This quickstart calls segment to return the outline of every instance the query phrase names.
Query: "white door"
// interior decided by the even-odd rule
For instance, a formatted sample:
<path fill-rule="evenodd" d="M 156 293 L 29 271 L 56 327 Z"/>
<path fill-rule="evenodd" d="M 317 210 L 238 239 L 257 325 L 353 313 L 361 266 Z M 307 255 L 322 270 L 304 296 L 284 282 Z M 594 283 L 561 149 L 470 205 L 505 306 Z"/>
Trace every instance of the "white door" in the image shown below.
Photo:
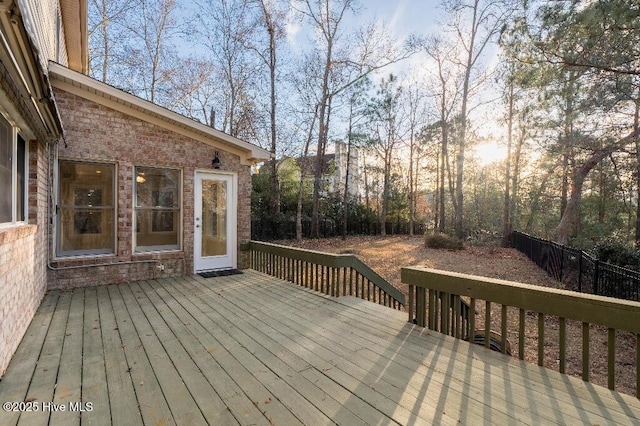
<path fill-rule="evenodd" d="M 194 216 L 194 268 L 195 272 L 237 268 L 236 256 L 237 250 L 237 212 L 236 179 L 235 175 L 205 172 L 196 172 L 195 185 Z"/>

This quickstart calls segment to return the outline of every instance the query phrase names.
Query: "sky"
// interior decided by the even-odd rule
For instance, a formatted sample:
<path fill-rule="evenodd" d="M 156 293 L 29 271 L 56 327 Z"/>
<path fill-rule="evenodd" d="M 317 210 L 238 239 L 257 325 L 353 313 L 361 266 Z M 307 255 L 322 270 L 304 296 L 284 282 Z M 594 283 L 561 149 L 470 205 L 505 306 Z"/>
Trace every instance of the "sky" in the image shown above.
<path fill-rule="evenodd" d="M 418 33 L 428 33 L 435 27 L 438 16 L 441 12 L 438 1 L 430 0 L 370 0 L 366 2 L 364 14 L 379 19 L 384 19 L 393 32 L 398 35 L 404 37 L 413 32 Z"/>
<path fill-rule="evenodd" d="M 356 26 L 376 20 L 384 23 L 396 40 L 402 40 L 412 34 L 428 36 L 437 34 L 444 12 L 439 0 L 361 0 L 362 8 L 357 16 L 348 18 L 347 24 Z M 504 140 L 497 135 L 498 140 L 489 140 L 472 148 L 470 153 L 478 159 L 481 166 L 485 166 L 493 162 L 503 160 L 506 156 L 506 150 Z M 426 54 L 418 53 L 408 59 L 385 68 L 384 74 L 393 73 L 397 75 L 428 66 Z M 288 36 L 290 45 L 294 48 L 298 46 L 302 47 L 310 41 L 309 33 L 304 30 L 305 23 L 291 22 L 288 28 Z M 502 133 L 496 121 L 487 120 L 481 133 L 485 135 Z"/>
<path fill-rule="evenodd" d="M 441 0 L 360 0 L 361 9 L 357 15 L 348 14 L 345 18 L 345 24 L 350 27 L 346 32 L 375 20 L 385 24 L 395 40 L 403 40 L 411 34 L 426 36 L 436 35 L 440 31 L 439 27 L 444 20 L 444 11 L 441 5 Z M 373 78 L 374 82 L 390 73 L 401 76 L 412 70 L 423 70 L 431 66 L 425 53 L 419 52 L 411 57 L 400 62 L 386 67 Z M 288 45 L 293 50 L 304 50 L 312 40 L 308 23 L 299 19 L 289 20 L 287 27 Z M 476 150 L 468 153 L 477 156 L 481 165 L 487 165 L 495 161 L 500 161 L 506 156 L 505 143 L 500 139 L 481 144 L 470 150 Z M 475 122 L 484 122 L 487 129 L 481 133 L 497 133 L 498 125 L 487 120 L 481 119 Z M 191 4 L 188 0 L 184 4 Z M 190 50 L 195 47 L 190 45 Z"/>

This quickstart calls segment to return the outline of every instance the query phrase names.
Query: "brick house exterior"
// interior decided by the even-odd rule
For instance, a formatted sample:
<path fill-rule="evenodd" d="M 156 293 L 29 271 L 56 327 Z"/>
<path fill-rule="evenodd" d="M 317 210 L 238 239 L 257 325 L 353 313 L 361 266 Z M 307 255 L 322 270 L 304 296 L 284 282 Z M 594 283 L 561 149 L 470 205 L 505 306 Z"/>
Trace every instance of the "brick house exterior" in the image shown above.
<path fill-rule="evenodd" d="M 237 210 L 237 268 L 246 268 L 239 250 L 240 244 L 250 241 L 250 202 L 251 182 L 250 167 L 256 155 L 265 154 L 256 149 L 244 153 L 216 139 L 216 131 L 202 126 L 209 135 L 198 134 L 193 130 L 184 127 L 178 132 L 170 129 L 175 114 L 165 110 L 166 120 L 138 112 L 139 117 L 127 114 L 132 105 L 121 105 L 130 101 L 150 107 L 154 105 L 52 63 L 50 74 L 57 104 L 65 131 L 64 144 L 58 144 L 57 151 L 58 160 L 82 160 L 114 164 L 117 171 L 117 243 L 113 254 L 105 256 L 54 257 L 48 273 L 48 287 L 60 289 L 82 286 L 128 282 L 134 280 L 178 276 L 194 272 L 194 200 L 194 179 L 196 171 L 213 171 L 212 163 L 217 151 L 221 167 L 214 172 L 229 174 L 237 178 Z M 133 208 L 134 168 L 138 165 L 181 170 L 183 191 L 181 244 L 179 249 L 136 253 L 133 248 Z M 112 108 L 114 91 L 119 95 L 118 110 Z M 53 232 L 50 236 L 53 247 L 55 236 Z M 105 92 L 104 96 L 95 93 L 101 90 Z"/>
<path fill-rule="evenodd" d="M 251 165 L 270 157 L 267 151 L 87 77 L 87 0 L 0 0 L 0 169 L 0 378 L 10 361 L 47 290 L 128 282 L 138 280 L 191 274 L 199 270 L 247 266 L 239 246 L 250 239 Z M 216 251 L 205 254 L 204 239 L 209 231 L 226 237 L 226 251 L 212 243 Z M 216 190 L 214 207 L 204 204 L 211 196 L 205 187 Z M 101 174 L 92 179 L 109 185 L 95 186 L 86 170 Z M 149 183 L 157 183 L 153 190 L 143 190 L 145 173 Z M 152 201 L 142 201 L 141 195 L 151 195 Z M 224 263 L 208 262 L 220 258 Z M 214 169 L 213 158 L 220 160 Z"/>

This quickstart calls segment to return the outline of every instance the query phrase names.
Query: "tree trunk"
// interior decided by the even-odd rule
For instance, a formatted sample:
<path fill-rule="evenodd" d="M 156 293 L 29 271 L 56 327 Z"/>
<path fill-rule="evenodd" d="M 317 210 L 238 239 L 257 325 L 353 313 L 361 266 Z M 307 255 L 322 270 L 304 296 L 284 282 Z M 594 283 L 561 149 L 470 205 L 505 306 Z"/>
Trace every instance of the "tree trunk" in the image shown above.
<path fill-rule="evenodd" d="M 300 182 L 298 190 L 297 199 L 296 222 L 296 238 L 297 242 L 301 242 L 302 238 L 302 212 L 304 181 L 306 177 L 306 173 L 305 172 L 306 168 L 303 164 L 300 171 Z M 309 128 L 309 132 L 306 140 L 302 159 L 306 159 L 313 134 L 313 130 L 315 126 L 315 122 L 318 114 L 318 106 L 316 105 L 313 117 Z"/>
<path fill-rule="evenodd" d="M 368 173 L 368 169 L 366 163 L 366 157 L 364 154 L 362 157 L 362 167 L 364 178 L 365 200 L 365 206 L 368 212 L 370 209 L 370 197 L 369 190 Z"/>
<path fill-rule="evenodd" d="M 109 31 L 109 21 L 106 7 L 108 2 L 105 0 L 101 4 L 101 16 L 102 20 L 101 24 L 103 33 L 103 42 L 104 54 L 102 64 L 102 82 L 107 83 L 110 56 Z"/>
<path fill-rule="evenodd" d="M 529 216 L 526 223 L 525 228 L 525 232 L 532 233 L 533 229 L 533 224 L 535 216 L 538 210 L 539 204 L 540 195 L 546 187 L 549 179 L 557 167 L 557 165 L 547 171 L 542 180 L 537 191 L 533 194 L 530 209 Z"/>
<path fill-rule="evenodd" d="M 461 123 L 460 138 L 456 164 L 456 193 L 454 207 L 454 227 L 456 236 L 461 239 L 464 238 L 463 189 L 464 164 L 465 156 L 464 158 L 467 132 L 467 112 L 470 87 L 471 74 L 475 60 L 474 48 L 478 29 L 478 23 L 477 16 L 479 9 L 479 0 L 475 0 L 473 7 L 473 15 L 471 23 L 471 37 L 468 45 L 467 58 L 465 69 L 460 113 Z"/>
<path fill-rule="evenodd" d="M 635 226 L 636 230 L 635 235 L 635 244 L 637 249 L 640 249 L 640 99 L 636 99 L 635 103 L 634 120 L 634 131 L 636 135 L 635 139 L 636 157 L 636 189 L 637 193 L 636 210 L 636 219 Z"/>
<path fill-rule="evenodd" d="M 414 200 L 415 196 L 414 187 L 414 166 L 413 162 L 414 160 L 414 135 L 413 122 L 410 133 L 410 142 L 409 165 L 409 193 L 408 197 L 409 205 L 409 235 L 412 236 L 414 235 L 415 207 Z"/>
<path fill-rule="evenodd" d="M 521 153 L 526 135 L 526 128 L 522 127 L 513 158 L 513 169 L 511 189 L 511 195 L 510 199 L 511 203 L 510 212 L 510 222 L 511 228 L 517 227 L 518 207 L 518 193 L 519 181 L 520 161 Z"/>
<path fill-rule="evenodd" d="M 350 107 L 349 122 L 348 128 L 346 157 L 346 163 L 345 182 L 343 198 L 343 215 L 342 238 L 343 241 L 346 240 L 346 236 L 348 229 L 348 194 L 349 182 L 350 166 L 350 162 L 352 139 L 353 111 L 353 106 L 351 103 Z"/>
<path fill-rule="evenodd" d="M 385 166 L 384 164 L 383 191 L 382 200 L 380 212 L 380 235 L 384 237 L 386 234 L 386 219 L 388 208 L 389 195 L 390 183 L 391 159 L 391 153 L 385 150 L 385 160 L 384 158 Z"/>
<path fill-rule="evenodd" d="M 565 102 L 563 114 L 564 116 L 564 125 L 562 141 L 566 146 L 563 147 L 563 171 L 561 192 L 560 217 L 562 218 L 566 209 L 568 202 L 570 168 L 569 167 L 569 159 L 573 157 L 573 135 L 574 127 L 573 123 L 574 117 L 574 102 L 576 94 L 576 89 L 577 73 L 573 71 L 569 71 L 564 89 Z"/>
<path fill-rule="evenodd" d="M 634 131 L 629 135 L 601 150 L 596 152 L 589 157 L 580 168 L 573 173 L 572 179 L 570 196 L 565 210 L 557 229 L 558 243 L 565 245 L 569 244 L 571 238 L 576 237 L 579 224 L 579 216 L 583 184 L 586 177 L 591 170 L 601 161 L 618 149 L 628 144 L 634 142 L 637 138 L 638 132 L 635 128 Z"/>
<path fill-rule="evenodd" d="M 605 220 L 606 212 L 606 175 L 604 169 L 603 164 L 600 164 L 598 172 L 598 189 L 599 193 L 598 208 L 598 222 L 602 224 Z"/>
<path fill-rule="evenodd" d="M 445 232 L 446 223 L 445 200 L 445 165 L 448 165 L 448 124 L 445 122 L 442 123 L 442 141 L 440 165 L 440 192 L 439 201 L 440 205 L 439 212 L 439 232 Z"/>
<path fill-rule="evenodd" d="M 560 218 L 563 217 L 567 207 L 568 202 L 569 184 L 569 174 L 568 153 L 564 152 L 562 155 L 563 162 L 562 165 L 562 182 L 561 189 L 560 212 Z"/>
<path fill-rule="evenodd" d="M 510 193 L 511 154 L 513 130 L 514 104 L 514 86 L 512 81 L 509 87 L 509 107 L 507 123 L 507 151 L 505 169 L 505 183 L 504 200 L 502 220 L 503 220 L 503 231 L 502 246 L 507 248 L 510 244 L 511 225 L 510 220 L 511 216 L 510 211 L 511 206 Z"/>
<path fill-rule="evenodd" d="M 277 111 L 276 86 L 276 70 L 277 64 L 276 47 L 276 27 L 272 17 L 263 1 L 261 1 L 261 5 L 264 17 L 264 21 L 269 37 L 269 52 L 268 63 L 270 78 L 270 106 L 271 154 L 273 158 L 272 176 L 272 180 L 271 184 L 272 188 L 272 210 L 273 218 L 278 221 L 280 214 L 280 192 L 276 157 L 277 139 L 277 130 L 276 115 Z"/>

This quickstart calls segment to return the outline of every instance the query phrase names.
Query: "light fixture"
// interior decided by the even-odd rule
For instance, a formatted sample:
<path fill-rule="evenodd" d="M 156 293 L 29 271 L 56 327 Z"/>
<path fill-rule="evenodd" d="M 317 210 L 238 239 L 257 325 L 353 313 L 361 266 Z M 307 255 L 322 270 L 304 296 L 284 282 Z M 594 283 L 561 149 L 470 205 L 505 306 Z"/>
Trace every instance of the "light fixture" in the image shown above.
<path fill-rule="evenodd" d="M 215 151 L 215 156 L 213 160 L 212 161 L 212 165 L 214 169 L 220 169 L 221 163 L 218 153 L 218 151 Z"/>

